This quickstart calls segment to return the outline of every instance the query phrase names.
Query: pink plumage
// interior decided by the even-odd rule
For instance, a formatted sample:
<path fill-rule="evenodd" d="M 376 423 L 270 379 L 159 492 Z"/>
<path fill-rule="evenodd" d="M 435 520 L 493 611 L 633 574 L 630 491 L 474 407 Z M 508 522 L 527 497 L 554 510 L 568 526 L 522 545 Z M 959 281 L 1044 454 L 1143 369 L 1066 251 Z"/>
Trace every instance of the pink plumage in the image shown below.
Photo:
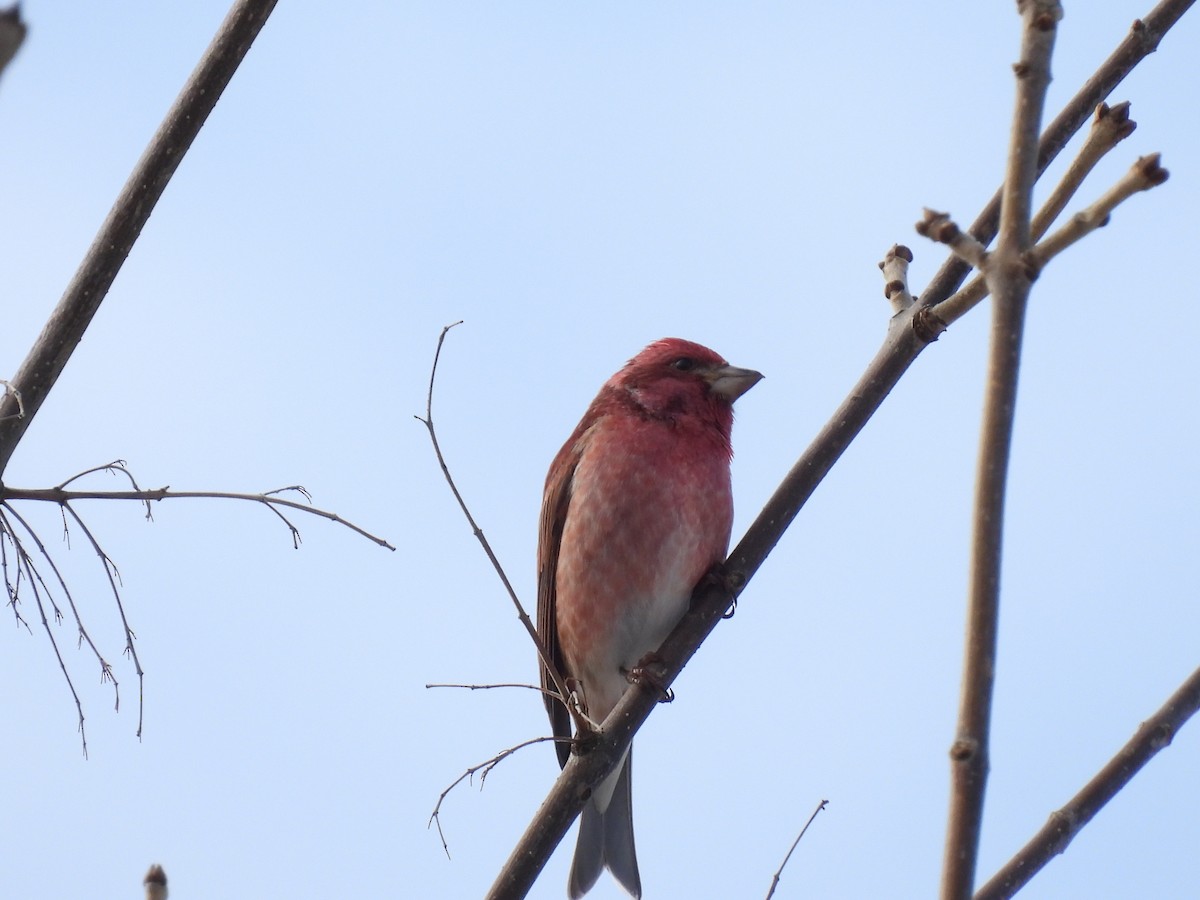
<path fill-rule="evenodd" d="M 732 402 L 763 377 L 757 372 L 730 366 L 715 352 L 691 342 L 669 337 L 649 345 L 607 381 L 553 462 L 547 478 L 540 521 L 538 629 L 561 673 L 574 682 L 592 721 L 602 722 L 628 687 L 628 673 L 649 653 L 656 650 L 687 609 L 692 590 L 705 573 L 727 554 L 733 512 L 730 479 Z M 583 812 L 568 888 L 571 898 L 583 897 L 606 867 L 634 898 L 641 896 L 631 817 L 629 755 L 594 793 Z M 562 702 L 546 700 L 555 735 L 570 737 L 571 720 Z M 558 744 L 559 762 L 565 766 L 570 747 Z M 543 667 L 542 685 L 553 690 Z"/>

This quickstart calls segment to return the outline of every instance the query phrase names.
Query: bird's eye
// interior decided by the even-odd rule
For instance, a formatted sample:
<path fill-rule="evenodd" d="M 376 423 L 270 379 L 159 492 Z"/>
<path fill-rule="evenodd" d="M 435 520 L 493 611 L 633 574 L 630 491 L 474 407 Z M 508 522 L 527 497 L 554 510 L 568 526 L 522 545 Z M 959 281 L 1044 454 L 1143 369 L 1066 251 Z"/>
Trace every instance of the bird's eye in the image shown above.
<path fill-rule="evenodd" d="M 685 372 L 690 371 L 695 368 L 696 363 L 693 359 L 685 357 L 683 358 L 679 358 L 670 364 L 676 369 Z"/>

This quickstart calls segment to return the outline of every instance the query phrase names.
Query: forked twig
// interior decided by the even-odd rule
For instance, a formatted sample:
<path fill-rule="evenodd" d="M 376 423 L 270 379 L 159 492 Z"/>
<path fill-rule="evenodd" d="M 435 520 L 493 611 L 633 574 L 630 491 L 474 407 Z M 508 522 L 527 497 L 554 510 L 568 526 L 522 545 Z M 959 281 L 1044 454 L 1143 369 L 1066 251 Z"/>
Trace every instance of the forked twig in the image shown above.
<path fill-rule="evenodd" d="M 124 654 L 132 660 L 138 679 L 139 697 L 137 737 L 141 739 L 144 719 L 144 674 L 134 643 L 136 636 L 130 626 L 126 615 L 119 588 L 120 575 L 116 565 L 103 549 L 89 527 L 68 502 L 61 505 L 82 530 L 100 560 L 117 607 L 122 626 L 125 642 Z M 117 707 L 119 711 L 119 694 Z"/>
<path fill-rule="evenodd" d="M 446 336 L 451 329 L 464 322 L 460 320 L 443 327 L 439 335 L 431 368 L 427 398 L 426 415 L 413 417 L 426 426 L 441 471 L 467 521 L 502 583 L 541 659 L 546 666 L 560 698 L 567 704 L 571 695 L 530 618 L 524 609 L 508 577 L 481 528 L 476 522 L 456 484 L 440 447 L 432 417 L 433 392 L 440 355 Z"/>
<path fill-rule="evenodd" d="M 296 509 L 340 524 L 384 547 L 395 550 L 391 544 L 333 513 L 311 506 L 311 496 L 303 486 L 294 485 L 260 494 L 221 492 L 173 492 L 167 487 L 155 490 L 142 490 L 123 459 L 78 472 L 55 487 L 40 489 L 13 488 L 0 484 L 0 562 L 10 605 L 18 622 L 28 628 L 19 611 L 20 594 L 24 584 L 32 591 L 52 646 L 76 704 L 85 755 L 87 748 L 82 705 L 49 623 L 45 606 L 49 604 L 56 622 L 64 618 L 55 600 L 55 592 L 45 580 L 12 524 L 17 523 L 51 569 L 57 587 L 69 606 L 81 644 L 86 643 L 101 665 L 101 682 L 112 681 L 115 707 L 120 708 L 119 684 L 111 667 L 89 634 L 72 592 L 53 557 L 35 530 L 12 504 L 19 500 L 57 503 L 62 516 L 64 539 L 70 544 L 69 521 L 73 521 L 81 530 L 100 560 L 119 614 L 125 641 L 124 652 L 132 661 L 139 680 L 139 708 L 137 734 L 141 738 L 144 721 L 144 674 L 135 645 L 136 635 L 129 622 L 120 593 L 120 576 L 117 567 L 72 503 L 81 500 L 131 500 L 145 504 L 147 519 L 152 519 L 152 502 L 175 498 L 206 498 L 244 500 L 263 504 L 282 520 L 289 530 L 294 547 L 300 547 L 300 531 L 278 508 Z M 101 491 L 67 490 L 68 486 L 88 475 L 101 472 L 127 478 L 133 491 Z M 282 492 L 296 492 L 309 502 L 303 503 L 278 496 Z M 14 550 L 15 576 L 10 576 L 8 549 L 10 543 Z"/>
<path fill-rule="evenodd" d="M 546 742 L 561 742 L 569 739 L 559 738 L 555 736 L 542 736 L 523 741 L 516 745 L 506 749 L 485 761 L 470 767 L 441 792 L 427 824 L 427 828 L 436 824 L 438 834 L 448 859 L 450 855 L 447 841 L 443 831 L 440 816 L 442 805 L 450 793 L 464 781 L 471 781 L 476 773 L 480 773 L 480 790 L 482 790 L 488 774 L 501 762 L 518 751 L 526 747 Z"/>
<path fill-rule="evenodd" d="M 396 549 L 390 542 L 369 532 L 337 514 L 311 505 L 311 495 L 302 485 L 292 485 L 257 494 L 251 493 L 212 491 L 173 491 L 168 487 L 145 490 L 138 488 L 124 460 L 116 460 L 110 463 L 85 470 L 54 487 L 38 489 L 24 489 L 5 486 L 0 487 L 0 501 L 21 500 L 51 502 L 63 505 L 79 500 L 130 500 L 145 503 L 146 517 L 152 520 L 151 503 L 171 499 L 213 499 L 247 501 L 264 505 L 283 522 L 291 534 L 293 545 L 298 549 L 301 542 L 300 530 L 280 512 L 280 508 L 294 509 L 341 525 L 380 546 L 390 550 Z M 64 488 L 85 475 L 103 471 L 125 475 L 134 487 L 131 491 L 71 491 Z M 286 499 L 277 495 L 287 492 L 299 493 L 307 502 Z"/>
<path fill-rule="evenodd" d="M 65 662 L 46 613 L 45 604 L 51 605 L 56 623 L 62 620 L 61 612 L 53 600 L 52 593 L 32 559 L 15 533 L 8 519 L 9 514 L 17 519 L 26 530 L 33 534 L 30 528 L 15 511 L 0 506 L 0 548 L 7 542 L 12 544 L 16 557 L 17 579 L 15 584 L 10 581 L 7 552 L 0 555 L 10 604 L 17 616 L 18 623 L 28 625 L 17 611 L 21 590 L 22 575 L 33 594 L 42 625 L 46 633 L 76 707 L 83 754 L 87 758 L 87 745 L 84 713 L 82 703 Z M 103 677 L 106 671 L 116 687 L 116 679 L 111 677 L 111 670 L 88 637 L 88 642 L 101 662 Z M 62 583 L 62 578 L 34 533 L 34 538 Z"/>
<path fill-rule="evenodd" d="M 1031 223 L 1031 233 L 1034 241 L 1040 241 L 1102 158 L 1135 130 L 1137 124 L 1129 118 L 1130 103 L 1124 102 L 1111 107 L 1102 102 L 1096 108 L 1089 131 L 1082 147 Z M 981 301 L 988 293 L 986 278 L 978 274 L 968 284 L 934 307 L 940 318 L 948 324 L 952 323 Z"/>

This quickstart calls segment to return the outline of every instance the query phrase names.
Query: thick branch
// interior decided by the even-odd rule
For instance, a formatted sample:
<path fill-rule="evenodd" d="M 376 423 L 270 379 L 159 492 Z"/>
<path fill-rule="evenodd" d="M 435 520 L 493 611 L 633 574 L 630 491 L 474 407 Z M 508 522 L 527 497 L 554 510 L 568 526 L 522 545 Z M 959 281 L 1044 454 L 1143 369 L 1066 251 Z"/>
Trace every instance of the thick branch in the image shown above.
<path fill-rule="evenodd" d="M 24 416 L 17 416 L 16 400 L 7 394 L 0 400 L 0 475 L 4 471 L 18 443 L 56 381 L 103 300 L 172 175 L 274 7 L 276 0 L 237 0 L 131 174 L 70 284 L 11 383 L 24 403 Z"/>

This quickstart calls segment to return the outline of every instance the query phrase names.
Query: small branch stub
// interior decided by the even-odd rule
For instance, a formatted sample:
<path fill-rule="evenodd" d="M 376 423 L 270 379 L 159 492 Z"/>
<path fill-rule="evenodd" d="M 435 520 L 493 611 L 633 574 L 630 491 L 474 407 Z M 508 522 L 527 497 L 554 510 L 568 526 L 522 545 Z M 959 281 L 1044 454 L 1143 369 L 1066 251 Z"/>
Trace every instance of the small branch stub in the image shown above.
<path fill-rule="evenodd" d="M 163 866 L 154 863 L 150 868 L 144 879 L 145 894 L 146 900 L 167 900 L 168 894 L 167 880 Z"/>
<path fill-rule="evenodd" d="M 925 208 L 923 219 L 914 225 L 918 233 L 934 241 L 949 246 L 959 258 L 981 271 L 986 270 L 988 259 L 988 252 L 981 242 L 968 233 L 963 232 L 947 213 Z"/>
<path fill-rule="evenodd" d="M 892 307 L 893 313 L 900 313 L 911 307 L 914 301 L 907 284 L 908 265 L 914 260 L 910 249 L 902 245 L 895 244 L 878 265 L 885 279 L 884 294 Z"/>

